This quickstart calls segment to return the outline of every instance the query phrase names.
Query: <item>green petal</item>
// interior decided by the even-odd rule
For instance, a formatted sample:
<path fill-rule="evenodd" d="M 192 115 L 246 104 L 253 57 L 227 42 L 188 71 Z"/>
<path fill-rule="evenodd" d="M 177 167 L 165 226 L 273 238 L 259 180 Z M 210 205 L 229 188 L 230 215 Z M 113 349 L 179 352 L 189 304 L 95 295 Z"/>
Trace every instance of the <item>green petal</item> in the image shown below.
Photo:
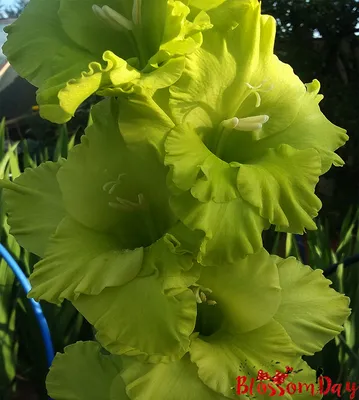
<path fill-rule="evenodd" d="M 278 265 L 279 276 L 282 289 L 282 301 L 278 311 L 274 318 L 284 327 L 301 353 L 307 355 L 311 355 L 322 349 L 324 345 L 340 333 L 343 329 L 343 325 L 350 313 L 349 306 L 349 299 L 328 286 L 332 283 L 323 276 L 321 270 L 313 270 L 309 267 L 303 265 L 293 257 L 283 260 L 279 258 L 274 258 Z"/>
<path fill-rule="evenodd" d="M 170 89 L 171 96 L 170 101 L 171 110 L 178 123 L 188 122 L 194 127 L 215 127 L 223 120 L 233 117 L 247 89 L 245 82 L 250 81 L 250 76 L 256 68 L 257 53 L 259 48 L 260 31 L 259 27 L 260 15 L 260 8 L 258 4 L 250 4 L 246 1 L 223 2 L 223 8 L 227 10 L 234 2 L 239 11 L 231 14 L 236 17 L 238 26 L 234 31 L 230 30 L 224 32 L 217 30 L 217 23 L 214 28 L 204 34 L 204 41 L 200 49 L 187 57 L 186 67 L 180 79 Z M 225 23 L 229 20 L 222 15 L 219 22 Z"/>
<path fill-rule="evenodd" d="M 277 322 L 273 320 L 259 329 L 240 334 L 230 334 L 224 331 L 220 331 L 209 337 L 200 337 L 193 340 L 190 351 L 191 356 L 191 360 L 197 364 L 199 370 L 198 374 L 202 381 L 213 390 L 231 398 L 236 398 L 232 389 L 238 376 L 245 376 L 249 378 L 256 378 L 258 370 L 262 369 L 269 372 L 272 377 L 277 369 L 283 371 L 285 365 L 296 365 L 299 361 L 294 347 L 289 337 L 282 326 Z M 275 364 L 271 365 L 268 360 L 273 360 L 280 361 L 284 367 L 279 367 Z"/>
<path fill-rule="evenodd" d="M 217 302 L 216 307 L 220 307 L 226 321 L 227 328 L 237 333 L 242 333 L 256 329 L 268 323 L 277 311 L 281 301 L 281 289 L 279 283 L 277 268 L 274 262 L 266 251 L 263 249 L 257 253 L 249 256 L 232 265 L 228 266 L 219 265 L 214 267 L 203 268 L 198 284 L 203 286 L 212 290 L 211 298 Z"/>
<path fill-rule="evenodd" d="M 93 342 L 77 342 L 77 343 L 66 347 L 64 354 L 57 353 L 47 377 L 46 384 L 49 395 L 56 400 L 111 400 L 110 395 L 111 384 L 120 371 L 122 366 L 119 357 L 102 355 L 100 344 Z M 125 394 L 123 381 L 121 386 L 120 381 L 116 380 L 118 393 L 122 393 L 122 397 L 118 397 L 119 400 L 129 399 Z"/>
<path fill-rule="evenodd" d="M 236 188 L 236 177 L 239 164 L 228 164 L 217 157 L 208 150 L 197 134 L 193 132 L 189 126 L 186 125 L 182 127 L 177 127 L 168 134 L 165 144 L 165 164 L 172 168 L 172 173 L 171 177 L 174 184 L 181 190 L 191 190 L 192 195 L 200 201 L 204 202 L 212 200 L 218 203 L 226 202 L 238 198 L 239 194 Z M 199 179 L 200 172 L 202 176 Z"/>
<path fill-rule="evenodd" d="M 185 122 L 194 127 L 212 127 L 221 122 L 222 114 L 222 108 L 221 99 L 228 87 L 232 83 L 237 71 L 237 67 L 236 62 L 228 51 L 223 35 L 213 30 L 206 33 L 205 40 L 201 47 L 194 53 L 187 56 L 186 67 L 181 77 L 175 84 L 170 87 L 170 98 L 169 103 L 172 115 L 177 123 L 181 123 Z M 221 79 L 217 79 L 220 75 Z"/>
<path fill-rule="evenodd" d="M 8 34 L 8 39 L 4 45 L 3 50 L 9 61 L 21 76 L 29 80 L 33 85 L 38 86 L 42 85 L 45 81 L 54 76 L 68 70 L 67 79 L 72 77 L 71 71 L 84 69 L 87 64 L 93 60 L 93 56 L 84 49 L 78 48 L 67 36 L 63 31 L 59 20 L 57 14 L 60 4 L 59 0 L 48 1 L 46 0 L 32 0 L 18 19 L 5 30 Z M 41 20 L 41 25 L 37 22 Z"/>
<path fill-rule="evenodd" d="M 136 56 L 136 50 L 126 31 L 115 30 L 107 23 L 98 18 L 93 11 L 92 6 L 95 4 L 100 7 L 107 5 L 115 11 L 130 20 L 133 0 L 126 0 L 122 1 L 114 0 L 60 0 L 60 6 L 57 14 L 64 31 L 73 42 L 77 45 L 95 55 L 101 55 L 106 51 L 111 51 L 126 59 Z"/>
<path fill-rule="evenodd" d="M 320 155 L 315 149 L 298 150 L 286 145 L 282 145 L 275 149 L 269 149 L 264 157 L 250 164 L 242 164 L 239 170 L 237 180 L 239 191 L 244 200 L 258 208 L 261 216 L 269 220 L 271 224 L 283 227 L 293 233 L 303 233 L 304 229 L 317 229 L 313 221 L 321 207 L 321 201 L 315 195 L 315 187 L 318 182 L 321 171 Z"/>
<path fill-rule="evenodd" d="M 217 7 L 223 3 L 227 1 L 225 0 L 190 0 L 189 3 L 191 7 L 194 7 L 202 10 L 206 10 L 206 11 Z"/>
<path fill-rule="evenodd" d="M 240 198 L 224 203 L 217 203 L 213 201 L 203 203 L 194 198 L 188 191 L 182 194 L 172 197 L 170 203 L 174 212 L 183 223 L 192 230 L 199 230 L 205 233 L 205 237 L 202 241 L 198 258 L 199 262 L 204 265 L 223 265 L 227 263 L 233 263 L 249 254 L 257 252 L 262 246 L 262 231 L 269 227 L 268 223 L 260 216 L 257 210 Z"/>
<path fill-rule="evenodd" d="M 5 181 L 0 181 L 0 187 L 5 188 L 4 195 L 6 206 L 6 210 L 9 214 L 8 218 L 8 222 L 11 228 L 11 234 L 15 236 L 20 245 L 30 252 L 43 257 L 50 237 L 55 231 L 59 223 L 65 215 L 65 211 L 63 206 L 62 197 L 56 177 L 59 168 L 63 165 L 63 160 L 57 163 L 47 162 L 38 167 L 33 169 L 29 168 L 12 183 Z"/>
<path fill-rule="evenodd" d="M 86 130 L 86 134 L 82 139 L 81 145 L 75 146 L 69 155 L 66 165 L 59 171 L 58 178 L 67 212 L 77 221 L 89 228 L 116 235 L 121 247 L 131 249 L 149 245 L 162 236 L 175 221 L 172 213 L 169 209 L 168 198 L 168 190 L 166 184 L 166 172 L 153 149 L 144 144 L 133 149 L 127 147 L 120 133 L 118 123 L 118 104 L 114 99 L 101 102 L 92 109 L 93 124 Z"/>
<path fill-rule="evenodd" d="M 110 51 L 103 52 L 102 58 L 107 66 L 103 67 L 99 61 L 102 61 L 100 57 L 96 58 L 98 61 L 93 61 L 89 63 L 80 70 L 74 71 L 68 79 L 64 79 L 64 72 L 47 80 L 40 88 L 37 93 L 37 101 L 40 106 L 41 116 L 55 123 L 64 123 L 71 119 L 81 103 L 105 85 L 119 85 L 118 92 L 121 92 L 121 86 L 126 86 L 133 81 L 139 79 L 140 73 L 136 70 L 128 65 L 127 62 L 120 58 Z"/>
<path fill-rule="evenodd" d="M 126 390 L 131 400 L 165 399 L 178 400 L 197 400 L 201 399 L 212 400 L 224 400 L 227 398 L 209 389 L 198 377 L 197 367 L 189 359 L 188 354 L 180 360 L 168 364 L 162 363 L 154 365 L 148 364 L 143 364 L 134 360 L 130 360 L 121 375 L 126 385 Z"/>
<path fill-rule="evenodd" d="M 173 122 L 159 105 L 153 99 L 148 96 L 139 93 L 133 95 L 128 99 L 120 99 L 120 103 L 119 126 L 126 143 L 132 147 L 136 145 L 141 144 L 145 141 L 151 145 L 155 150 L 160 158 L 164 159 L 164 142 L 166 135 L 174 126 Z"/>
<path fill-rule="evenodd" d="M 105 288 L 121 286 L 135 278 L 142 267 L 143 255 L 143 248 L 139 248 L 132 251 L 120 249 L 118 242 L 115 237 L 87 229 L 67 216 L 63 220 L 50 240 L 43 260 L 36 264 L 30 279 L 33 288 L 30 293 L 33 298 L 59 304 L 63 299 L 74 300 L 81 294 L 96 295 L 102 292 Z"/>
<path fill-rule="evenodd" d="M 303 100 L 297 116 L 290 126 L 284 131 L 279 132 L 275 135 L 267 139 L 263 144 L 267 147 L 275 147 L 280 143 L 288 143 L 293 147 L 299 149 L 304 149 L 313 148 L 317 149 L 321 157 L 321 161 L 322 167 L 321 174 L 326 173 L 334 163 L 335 166 L 342 166 L 344 163 L 338 155 L 333 152 L 342 147 L 349 138 L 345 130 L 332 124 L 323 114 L 320 110 L 319 103 L 324 96 L 318 95 L 320 88 L 320 84 L 316 79 L 312 83 L 307 85 L 307 92 Z"/>
<path fill-rule="evenodd" d="M 196 49 L 200 47 L 202 43 L 202 34 L 201 32 L 212 28 L 212 25 L 208 16 L 203 10 L 194 18 L 193 22 L 188 21 L 187 17 L 190 13 L 190 9 L 181 1 L 168 0 L 166 24 L 163 32 L 162 43 L 159 48 L 159 51 L 149 60 L 149 64 L 155 66 L 166 60 L 173 55 L 185 55 L 193 53 Z"/>
<path fill-rule="evenodd" d="M 139 355 L 150 362 L 167 361 L 180 358 L 188 350 L 190 333 L 194 330 L 196 315 L 196 301 L 193 292 L 185 287 L 189 284 L 193 284 L 198 277 L 198 272 L 193 273 L 191 280 L 188 272 L 192 265 L 192 255 L 176 255 L 164 239 L 145 250 L 144 265 L 139 276 L 122 287 L 106 289 L 96 296 L 81 295 L 73 304 L 97 330 L 97 338 L 104 347 L 112 353 L 117 354 L 129 353 Z"/>
<path fill-rule="evenodd" d="M 295 368 L 295 370 L 300 372 L 290 375 L 290 381 L 295 384 L 297 389 L 295 394 L 290 395 L 286 392 L 286 398 L 295 400 L 310 399 L 318 400 L 322 398 L 322 396 L 319 391 L 319 384 L 316 383 L 316 371 L 309 367 L 309 366 L 305 361 L 301 360 L 301 361 Z M 302 391 L 302 393 L 299 392 Z"/>

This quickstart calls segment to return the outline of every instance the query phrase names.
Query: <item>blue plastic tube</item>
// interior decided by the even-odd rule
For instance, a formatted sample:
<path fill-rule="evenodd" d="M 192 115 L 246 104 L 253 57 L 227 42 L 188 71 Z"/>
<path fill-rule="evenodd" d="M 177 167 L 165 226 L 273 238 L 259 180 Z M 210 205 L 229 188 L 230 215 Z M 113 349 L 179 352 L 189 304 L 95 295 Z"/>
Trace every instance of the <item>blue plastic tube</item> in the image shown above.
<path fill-rule="evenodd" d="M 54 350 L 48 325 L 40 304 L 33 299 L 28 299 L 33 310 L 40 329 L 41 334 L 44 344 L 46 354 L 47 364 L 49 368 L 52 363 L 54 356 Z M 31 286 L 26 276 L 12 256 L 2 244 L 0 244 L 0 255 L 6 262 L 13 272 L 16 277 L 27 295 L 31 291 Z"/>

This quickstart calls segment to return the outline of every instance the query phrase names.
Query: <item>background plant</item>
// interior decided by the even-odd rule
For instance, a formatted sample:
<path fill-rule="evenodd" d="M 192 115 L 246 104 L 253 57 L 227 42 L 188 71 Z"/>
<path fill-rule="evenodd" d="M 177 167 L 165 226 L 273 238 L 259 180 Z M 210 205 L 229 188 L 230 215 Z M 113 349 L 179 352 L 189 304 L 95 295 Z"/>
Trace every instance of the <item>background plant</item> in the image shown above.
<path fill-rule="evenodd" d="M 47 366 L 42 339 L 31 308 L 25 294 L 5 261 L 1 258 L 0 265 L 0 399 L 5 400 L 11 399 L 13 395 L 26 396 L 37 395 L 41 399 L 47 398 L 44 382 L 47 372 Z M 28 142 L 24 140 L 16 142 L 9 141 L 5 126 L 5 120 L 2 120 L 0 126 L 0 179 L 15 179 L 26 168 L 32 168 L 49 159 L 57 160 L 62 157 L 66 158 L 68 151 L 74 146 L 76 139 L 76 133 L 70 136 L 65 125 L 59 127 L 54 148 L 43 147 L 35 148 L 30 154 Z M 42 304 L 43 309 L 50 328 L 55 351 L 63 351 L 64 347 L 79 340 L 85 340 L 92 337 L 92 330 L 82 317 L 68 301 L 61 306 L 57 306 L 47 303 Z M 0 241 L 10 252 L 28 277 L 32 271 L 34 264 L 38 261 L 38 257 L 21 248 L 10 233 L 2 201 L 2 191 L 0 188 Z"/>

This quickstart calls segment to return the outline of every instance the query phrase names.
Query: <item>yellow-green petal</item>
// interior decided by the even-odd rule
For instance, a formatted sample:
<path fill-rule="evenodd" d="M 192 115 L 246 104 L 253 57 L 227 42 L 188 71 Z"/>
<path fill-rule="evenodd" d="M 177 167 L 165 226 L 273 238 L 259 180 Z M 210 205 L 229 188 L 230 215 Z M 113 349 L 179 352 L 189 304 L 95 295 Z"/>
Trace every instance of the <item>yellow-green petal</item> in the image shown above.
<path fill-rule="evenodd" d="M 105 288 L 121 286 L 135 278 L 142 267 L 143 251 L 142 247 L 132 250 L 121 249 L 116 238 L 110 235 L 91 230 L 81 225 L 69 217 L 65 217 L 59 225 L 55 233 L 50 240 L 43 260 L 36 264 L 30 278 L 32 286 L 30 296 L 38 300 L 45 300 L 52 303 L 60 303 L 65 299 L 74 300 L 81 294 L 96 295 L 102 292 Z"/>
<path fill-rule="evenodd" d="M 112 400 L 110 394 L 112 382 L 121 370 L 122 364 L 119 357 L 102 354 L 100 345 L 95 342 L 78 342 L 66 347 L 63 354 L 57 353 L 46 380 L 46 385 L 49 395 L 55 400 Z M 125 400 L 129 399 L 126 395 L 124 389 L 124 383 L 120 384 L 119 380 L 117 380 L 117 386 L 118 400 Z"/>
<path fill-rule="evenodd" d="M 54 233 L 58 225 L 65 215 L 65 212 L 61 192 L 57 181 L 56 176 L 64 161 L 60 161 L 56 163 L 47 162 L 34 169 L 28 168 L 12 183 L 8 181 L 0 181 L 0 187 L 5 188 L 4 195 L 6 210 L 8 213 L 8 222 L 11 228 L 10 232 L 23 247 L 30 252 L 43 257 L 51 235 Z"/>
<path fill-rule="evenodd" d="M 282 301 L 277 313 L 274 318 L 283 326 L 295 344 L 299 352 L 306 355 L 311 355 L 323 348 L 325 344 L 335 337 L 344 329 L 343 325 L 350 314 L 349 306 L 349 298 L 337 292 L 328 286 L 332 283 L 324 277 L 321 270 L 313 270 L 308 266 L 303 265 L 293 257 L 284 260 L 276 257 L 282 292 Z"/>

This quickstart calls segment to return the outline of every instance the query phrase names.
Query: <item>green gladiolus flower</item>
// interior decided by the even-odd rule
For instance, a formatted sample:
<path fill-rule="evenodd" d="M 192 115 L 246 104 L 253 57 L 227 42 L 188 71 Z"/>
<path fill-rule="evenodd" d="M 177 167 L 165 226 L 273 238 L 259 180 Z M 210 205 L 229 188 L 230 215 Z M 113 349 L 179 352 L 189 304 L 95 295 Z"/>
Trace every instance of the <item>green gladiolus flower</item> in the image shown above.
<path fill-rule="evenodd" d="M 147 364 L 133 357 L 119 357 L 122 361 L 119 376 L 110 375 L 113 379 L 106 391 L 118 399 L 127 398 L 138 400 L 153 398 L 170 398 L 174 400 L 216 399 L 237 398 L 233 390 L 238 376 L 256 379 L 258 370 L 263 369 L 273 376 L 276 370 L 285 371 L 285 366 L 289 365 L 302 370 L 297 374 L 289 375 L 286 382 L 315 383 L 315 373 L 300 359 L 301 355 L 311 355 L 318 351 L 343 329 L 343 324 L 349 314 L 348 299 L 329 288 L 330 281 L 324 278 L 320 270 L 313 271 L 310 267 L 304 266 L 293 258 L 284 259 L 270 256 L 264 249 L 231 266 L 220 266 L 203 268 L 198 284 L 197 298 L 198 304 L 197 323 L 192 336 L 189 353 L 180 359 L 169 363 Z M 64 382 L 64 376 L 59 376 L 52 372 L 49 377 L 49 388 L 56 388 L 59 382 Z M 78 344 L 77 358 L 81 359 L 82 355 Z M 54 365 L 54 371 L 59 371 L 58 360 Z M 295 396 L 286 395 L 288 399 Z M 67 390 L 66 384 L 62 390 Z"/>
<path fill-rule="evenodd" d="M 5 196 L 12 233 L 23 247 L 43 258 L 35 267 L 30 279 L 33 288 L 30 294 L 35 299 L 58 303 L 65 299 L 70 300 L 97 329 L 98 337 L 107 348 L 118 353 L 129 352 L 159 359 L 180 357 L 188 350 L 189 337 L 194 327 L 196 315 L 196 300 L 190 286 L 198 280 L 200 268 L 194 265 L 190 248 L 196 241 L 188 230 L 174 217 L 169 208 L 165 172 L 155 153 L 147 145 L 132 149 L 126 146 L 119 131 L 117 121 L 118 104 L 112 99 L 100 103 L 92 110 L 93 123 L 87 130 L 82 142 L 71 151 L 68 159 L 57 163 L 46 163 L 35 169 L 27 169 L 15 182 L 1 181 L 1 186 L 5 188 Z M 157 335 L 153 336 L 141 329 L 141 325 L 152 326 Z M 137 322 L 132 325 L 127 323 L 134 317 Z"/>
<path fill-rule="evenodd" d="M 170 87 L 169 109 L 176 126 L 168 133 L 165 145 L 165 164 L 171 168 L 170 181 L 173 193 L 171 204 L 173 211 L 189 228 L 205 232 L 199 262 L 206 265 L 217 264 L 226 261 L 233 262 L 239 257 L 256 252 L 262 246 L 261 233 L 272 224 L 280 231 L 302 234 L 306 230 L 317 229 L 313 220 L 318 214 L 321 203 L 314 193 L 319 177 L 328 171 L 332 164 L 339 167 L 344 163 L 334 151 L 344 144 L 348 138 L 344 130 L 333 125 L 322 114 L 318 105 L 323 96 L 318 95 L 320 86 L 317 80 L 305 86 L 288 65 L 281 63 L 273 53 L 275 30 L 274 18 L 260 15 L 260 5 L 255 2 L 243 7 L 236 29 L 224 30 L 216 27 L 204 34 L 204 44 L 195 52 L 187 56 L 186 67 L 180 79 Z"/>
<path fill-rule="evenodd" d="M 184 67 L 185 55 L 192 52 L 202 44 L 202 31 L 212 28 L 208 15 L 202 9 L 193 17 L 189 15 L 191 10 L 186 1 L 170 0 L 154 0 L 150 1 L 132 0 L 99 0 L 95 5 L 93 0 L 31 0 L 19 19 L 7 28 L 8 39 L 3 48 L 8 59 L 20 75 L 39 88 L 37 95 L 41 116 L 55 123 L 62 123 L 68 121 L 82 102 L 94 93 L 106 96 L 128 95 L 134 92 L 143 91 L 150 96 L 158 89 L 173 84 L 180 76 Z"/>

